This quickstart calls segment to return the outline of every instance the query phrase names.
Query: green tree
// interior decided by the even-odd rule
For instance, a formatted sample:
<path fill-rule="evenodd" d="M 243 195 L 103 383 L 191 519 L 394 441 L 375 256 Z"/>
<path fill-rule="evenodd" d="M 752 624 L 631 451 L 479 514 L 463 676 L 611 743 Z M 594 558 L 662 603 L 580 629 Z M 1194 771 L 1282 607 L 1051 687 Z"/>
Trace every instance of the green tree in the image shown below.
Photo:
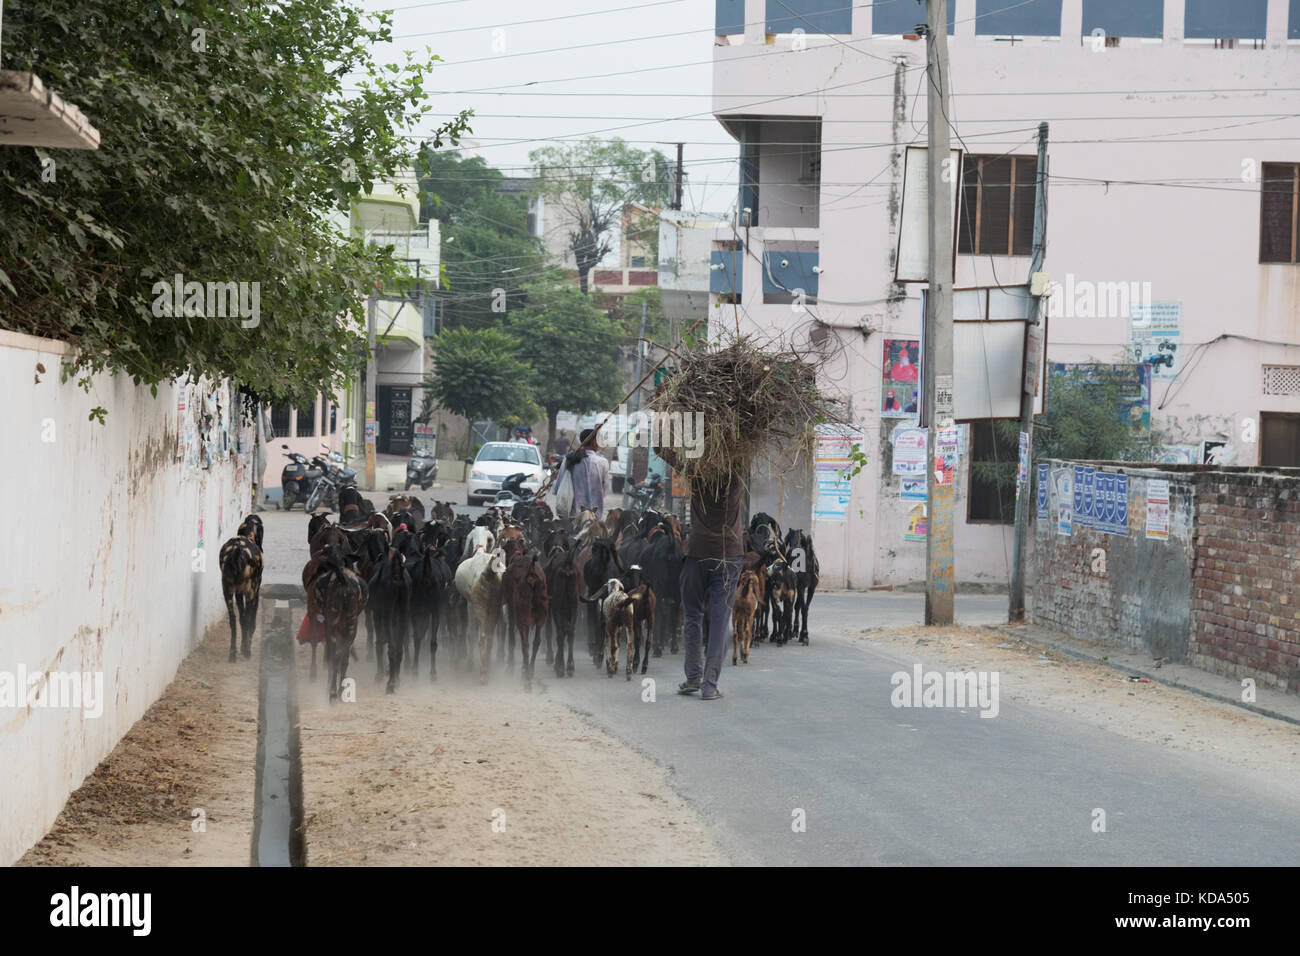
<path fill-rule="evenodd" d="M 558 269 L 526 286 L 527 304 L 522 310 L 510 313 L 508 329 L 519 344 L 518 356 L 533 370 L 533 400 L 547 413 L 547 451 L 553 450 L 557 415 L 561 409 L 582 413 L 589 410 L 610 407 L 621 395 L 616 361 L 621 330 Z"/>
<path fill-rule="evenodd" d="M 424 217 L 437 219 L 441 226 L 443 287 L 439 297 L 444 306 L 445 326 L 479 328 L 501 323 L 505 311 L 523 306 L 523 283 L 537 275 L 545 258 L 540 242 L 529 234 L 526 220 L 531 194 L 526 191 L 502 192 L 505 177 L 480 157 L 466 159 L 451 151 L 426 153 L 421 159 L 420 185 Z"/>
<path fill-rule="evenodd" d="M 390 14 L 370 15 L 342 0 L 303 0 L 290 4 L 205 0 L 72 0 L 61 4 L 27 4 L 5 20 L 5 68 L 32 71 L 85 112 L 103 136 L 98 151 L 51 151 L 18 147 L 0 148 L 0 316 L 6 327 L 70 342 L 79 348 L 66 373 L 126 372 L 138 383 L 157 383 L 182 373 L 228 376 L 262 399 L 305 401 L 323 387 L 341 385 L 364 358 L 364 295 L 373 288 L 398 288 L 407 278 L 390 250 L 343 239 L 331 219 L 357 196 L 413 162 L 406 134 L 425 112 L 423 82 L 436 56 L 408 57 L 404 64 L 378 66 L 370 50 L 391 38 Z M 258 316 L 166 315 L 155 286 L 177 276 L 202 283 L 244 283 L 249 307 L 256 282 Z M 432 149 L 456 140 L 467 126 L 463 113 L 429 136 Z"/>
<path fill-rule="evenodd" d="M 654 286 L 641 289 L 623 296 L 611 297 L 605 304 L 609 318 L 618 326 L 620 333 L 630 342 L 639 338 L 640 333 L 643 302 L 646 307 L 645 337 L 654 343 L 665 346 L 672 346 L 670 339 L 671 321 L 663 310 L 660 290 Z"/>
<path fill-rule="evenodd" d="M 483 420 L 511 420 L 525 415 L 530 410 L 532 374 L 528 366 L 517 358 L 518 344 L 515 338 L 499 329 L 461 329 L 445 329 L 434 341 L 435 352 L 433 372 L 424 379 L 425 396 L 418 422 L 427 423 L 432 417 L 434 400 L 450 412 L 465 417 L 472 428 L 473 422 Z"/>
<path fill-rule="evenodd" d="M 590 137 L 577 142 L 546 146 L 530 152 L 530 158 L 536 166 L 539 193 L 559 206 L 573 224 L 568 237 L 579 275 L 580 290 L 585 294 L 588 290 L 588 274 L 611 249 L 615 228 L 621 224 L 625 205 L 634 201 L 654 206 L 666 203 L 671 191 L 670 163 L 659 150 L 644 151 L 631 146 L 619 138 L 606 141 Z"/>

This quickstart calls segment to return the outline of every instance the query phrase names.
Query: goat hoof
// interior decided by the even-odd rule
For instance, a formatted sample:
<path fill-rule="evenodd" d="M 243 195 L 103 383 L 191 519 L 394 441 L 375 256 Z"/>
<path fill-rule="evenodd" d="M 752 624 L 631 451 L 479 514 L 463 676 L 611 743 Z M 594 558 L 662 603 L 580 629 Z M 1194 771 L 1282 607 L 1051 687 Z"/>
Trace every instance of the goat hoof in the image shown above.
<path fill-rule="evenodd" d="M 238 657 L 236 651 L 231 650 L 229 657 L 229 662 L 233 663 L 237 661 Z"/>

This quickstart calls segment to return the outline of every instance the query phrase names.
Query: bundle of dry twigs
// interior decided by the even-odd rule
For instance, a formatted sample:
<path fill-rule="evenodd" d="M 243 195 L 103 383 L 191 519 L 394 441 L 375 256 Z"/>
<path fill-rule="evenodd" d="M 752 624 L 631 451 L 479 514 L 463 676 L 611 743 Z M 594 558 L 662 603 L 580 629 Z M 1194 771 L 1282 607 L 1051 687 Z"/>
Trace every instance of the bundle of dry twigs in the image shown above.
<path fill-rule="evenodd" d="M 657 416 L 678 414 L 702 421 L 704 432 L 701 454 L 689 458 L 674 435 L 679 474 L 711 484 L 722 483 L 734 474 L 744 480 L 759 455 L 779 456 L 786 467 L 796 467 L 801 459 L 812 454 L 815 424 L 838 420 L 832 400 L 817 388 L 815 364 L 807 354 L 779 346 L 759 347 L 751 337 L 741 336 L 709 351 L 686 351 L 678 355 L 678 369 L 661 384 L 650 404 Z"/>

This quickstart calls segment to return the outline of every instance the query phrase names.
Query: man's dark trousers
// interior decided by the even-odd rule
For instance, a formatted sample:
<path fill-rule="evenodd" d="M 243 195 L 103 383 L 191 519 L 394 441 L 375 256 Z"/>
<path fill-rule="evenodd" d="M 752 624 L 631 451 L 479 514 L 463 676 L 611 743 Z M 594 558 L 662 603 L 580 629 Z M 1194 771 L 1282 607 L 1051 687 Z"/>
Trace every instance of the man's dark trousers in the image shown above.
<path fill-rule="evenodd" d="M 743 560 L 740 556 L 729 558 L 699 558 L 687 556 L 684 560 L 680 580 L 683 615 L 682 636 L 685 655 L 685 675 L 688 682 L 699 682 L 703 696 L 711 694 L 716 688 L 730 636 L 730 618 Z M 702 648 L 701 632 L 706 609 L 709 616 L 709 638 L 707 648 Z"/>

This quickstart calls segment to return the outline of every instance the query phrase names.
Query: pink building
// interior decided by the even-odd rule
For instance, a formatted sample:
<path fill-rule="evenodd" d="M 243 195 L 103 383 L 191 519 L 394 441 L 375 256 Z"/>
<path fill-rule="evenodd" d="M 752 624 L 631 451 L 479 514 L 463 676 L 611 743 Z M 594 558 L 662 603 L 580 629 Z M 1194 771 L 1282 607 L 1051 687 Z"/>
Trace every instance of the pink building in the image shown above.
<path fill-rule="evenodd" d="M 1170 436 L 1170 459 L 1217 454 L 1238 464 L 1300 465 L 1300 3 L 1295 0 L 1034 0 L 949 0 L 953 147 L 963 151 L 956 287 L 1023 287 L 1028 280 L 1038 124 L 1050 124 L 1046 270 L 1054 283 L 1048 309 L 1048 362 L 1148 362 L 1150 423 Z M 778 514 L 788 526 L 813 527 L 826 586 L 868 587 L 923 579 L 926 545 L 916 537 L 916 505 L 894 467 L 895 439 L 915 383 L 890 373 L 921 332 L 920 285 L 894 282 L 905 147 L 925 144 L 925 42 L 913 36 L 924 9 L 913 2 L 871 6 L 819 0 L 719 0 L 713 113 L 739 143 L 741 188 L 734 222 L 713 232 L 711 322 L 818 345 L 828 357 L 824 384 L 842 393 L 871 461 L 838 507 L 826 507 L 808 471 L 755 483 L 750 508 Z M 987 425 L 965 426 L 957 480 L 956 568 L 959 581 L 1006 586 L 1012 547 L 1007 504 L 974 474 L 970 462 L 1016 455 L 995 441 Z"/>

